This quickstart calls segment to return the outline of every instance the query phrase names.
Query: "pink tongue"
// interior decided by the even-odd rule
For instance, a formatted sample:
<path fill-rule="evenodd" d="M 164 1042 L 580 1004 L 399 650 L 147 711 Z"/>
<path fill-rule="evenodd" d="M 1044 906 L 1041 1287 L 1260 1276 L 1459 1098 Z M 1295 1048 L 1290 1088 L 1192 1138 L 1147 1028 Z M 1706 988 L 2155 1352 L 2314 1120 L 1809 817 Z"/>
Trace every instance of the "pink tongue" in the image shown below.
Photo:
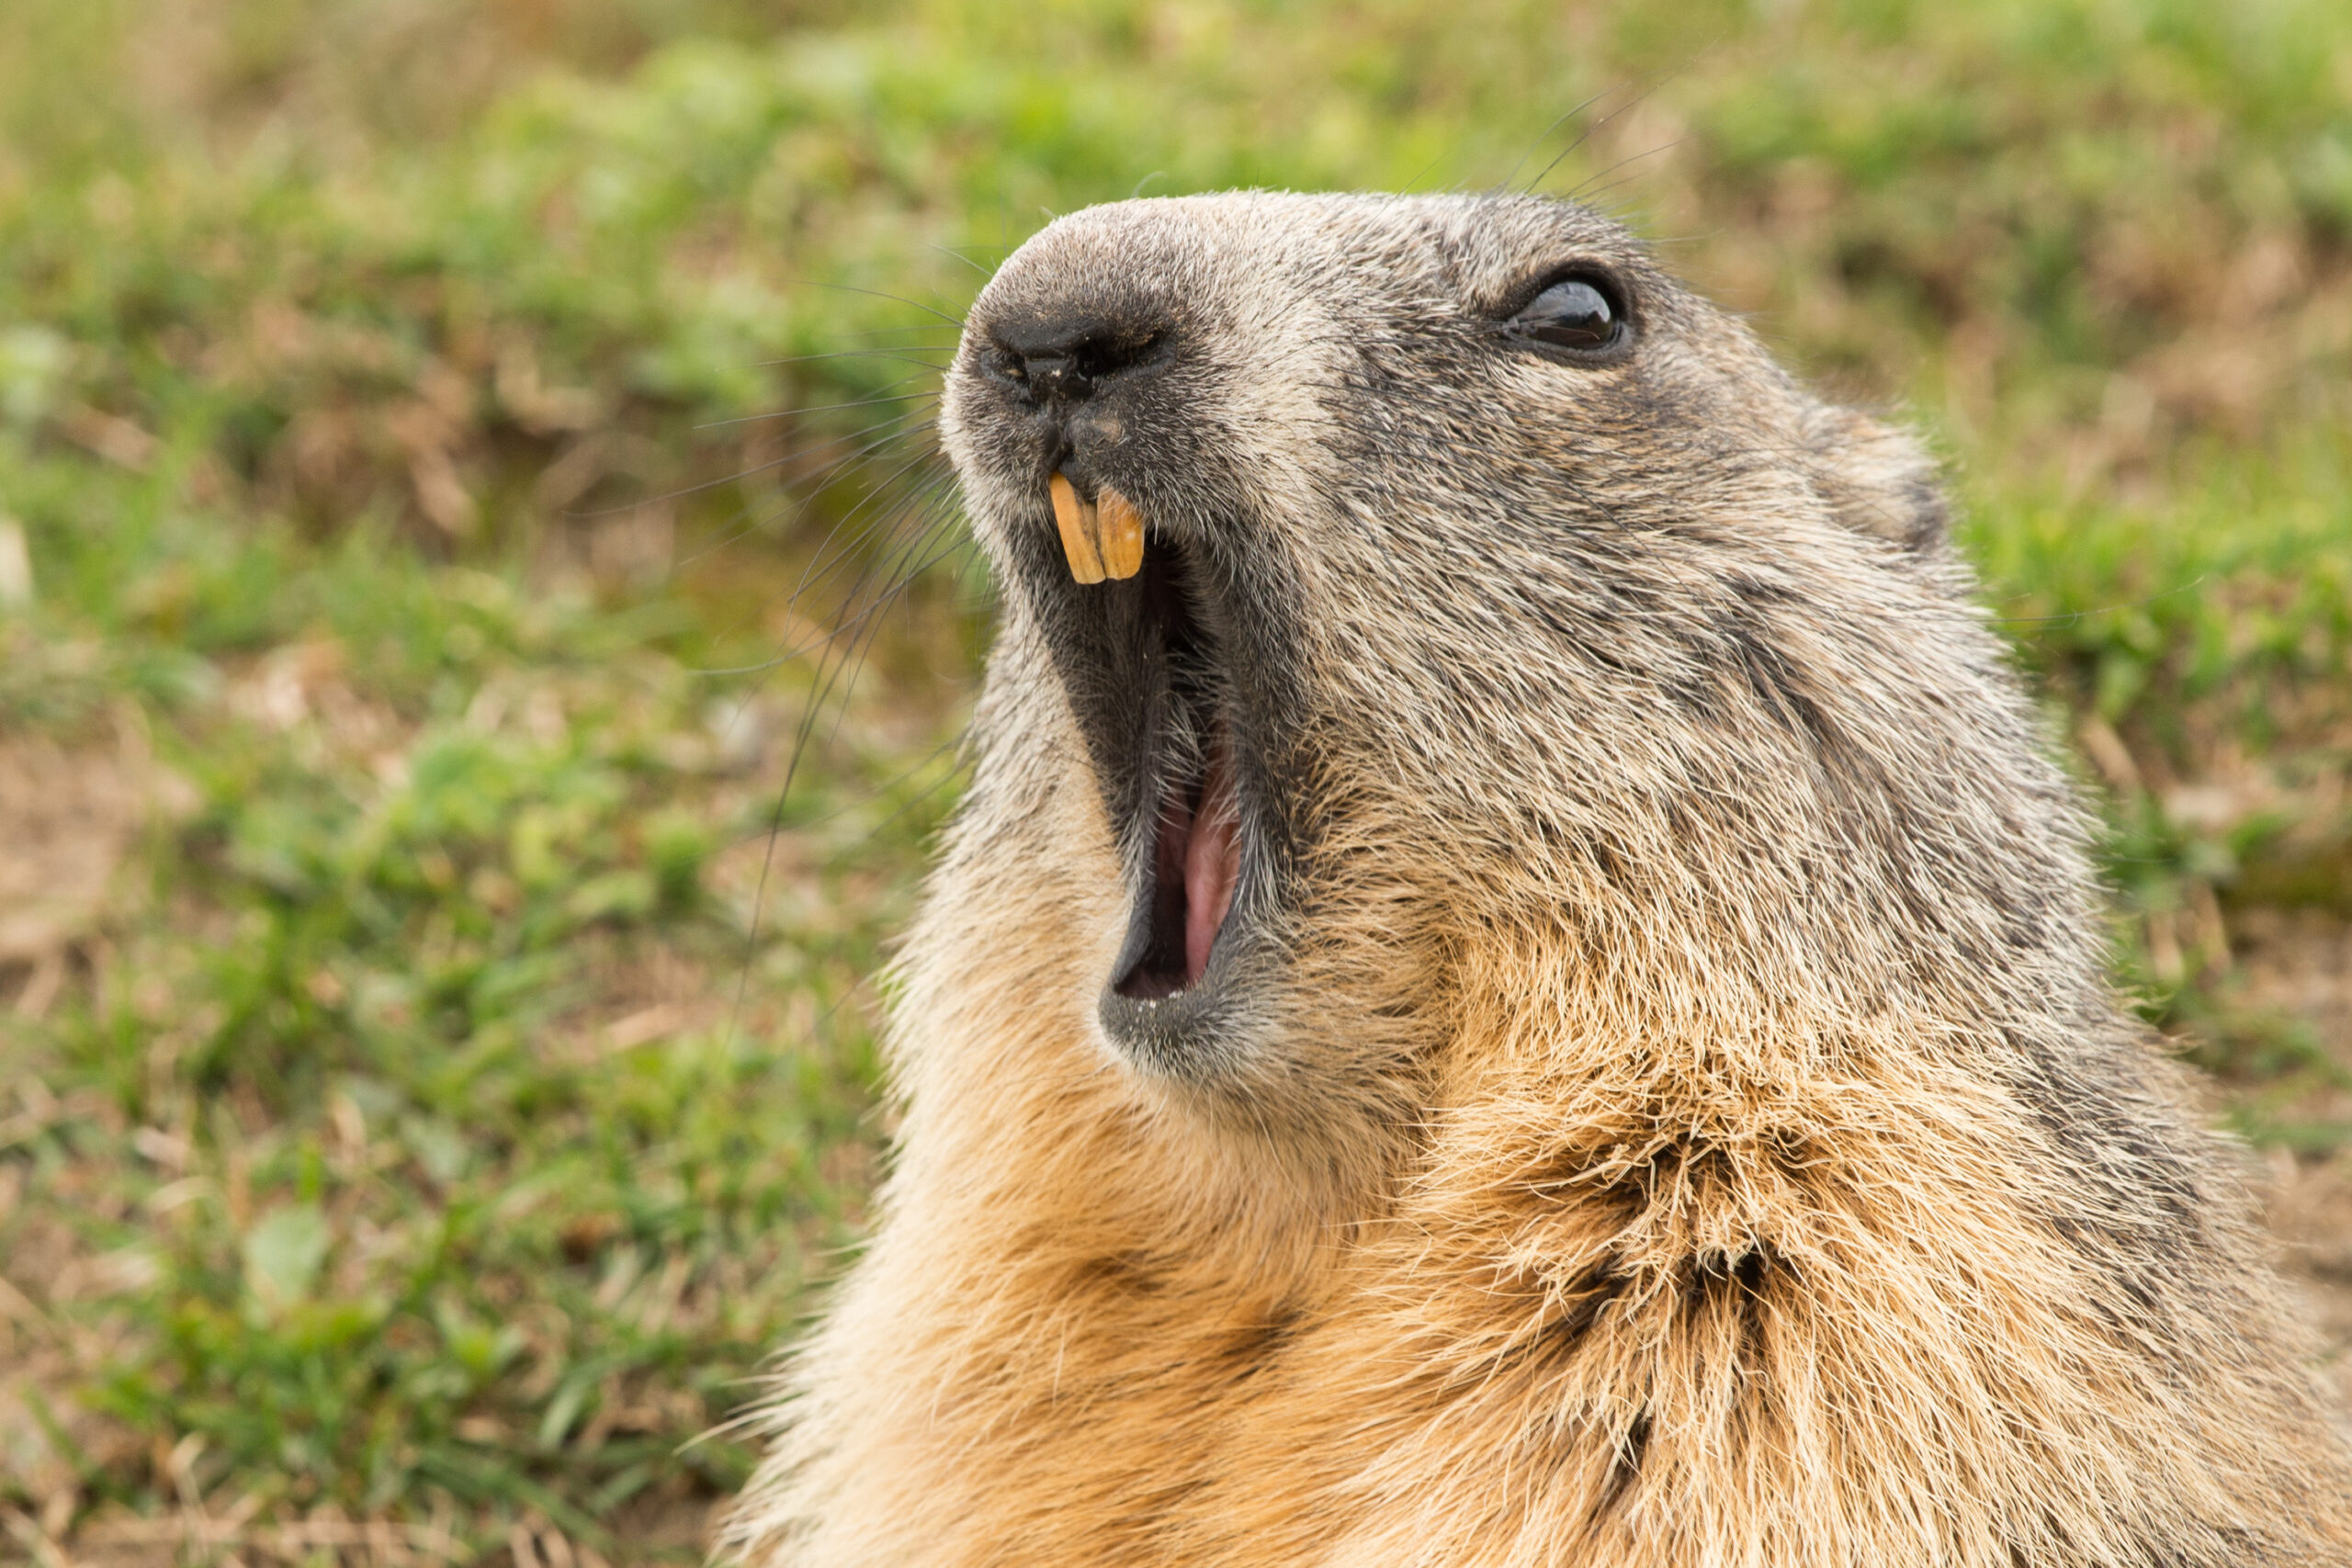
<path fill-rule="evenodd" d="M 1197 983 L 1204 970 L 1216 938 L 1227 913 L 1238 877 L 1238 828 L 1226 744 L 1220 735 L 1208 758 L 1201 798 L 1184 849 L 1183 871 L 1186 897 L 1185 987 Z"/>

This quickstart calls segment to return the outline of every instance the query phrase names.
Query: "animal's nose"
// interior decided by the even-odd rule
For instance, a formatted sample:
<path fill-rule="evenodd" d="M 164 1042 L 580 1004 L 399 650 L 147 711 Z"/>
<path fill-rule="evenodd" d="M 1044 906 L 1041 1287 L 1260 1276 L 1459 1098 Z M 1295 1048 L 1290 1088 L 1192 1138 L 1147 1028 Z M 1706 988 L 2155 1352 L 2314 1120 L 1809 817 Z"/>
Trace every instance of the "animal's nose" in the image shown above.
<path fill-rule="evenodd" d="M 1067 402 L 1080 401 L 1093 395 L 1100 382 L 1153 358 L 1165 335 L 1155 321 L 1088 314 L 1045 314 L 997 322 L 992 333 L 1002 371 L 1034 397 Z"/>

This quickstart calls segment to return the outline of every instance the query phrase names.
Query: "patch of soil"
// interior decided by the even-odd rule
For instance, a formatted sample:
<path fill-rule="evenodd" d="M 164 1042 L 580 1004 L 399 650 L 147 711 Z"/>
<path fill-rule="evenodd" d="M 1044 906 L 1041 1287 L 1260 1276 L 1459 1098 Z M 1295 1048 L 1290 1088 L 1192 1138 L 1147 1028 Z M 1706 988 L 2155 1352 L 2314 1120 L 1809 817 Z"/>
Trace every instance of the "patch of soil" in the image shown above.
<path fill-rule="evenodd" d="M 0 966 L 25 965 L 39 969 L 91 930 L 103 908 L 117 868 L 146 816 L 150 796 L 144 763 L 129 746 L 69 750 L 46 738 L 0 738 Z"/>
<path fill-rule="evenodd" d="M 2308 908 L 2296 909 L 2259 908 L 2240 913 L 2233 935 L 2245 987 L 2244 1000 L 2256 1008 L 2295 1016 L 2312 1029 L 2329 1057 L 2352 1073 L 2352 922 L 2321 908 Z"/>
<path fill-rule="evenodd" d="M 2330 1380 L 2352 1412 L 2352 1150 L 2317 1157 L 2299 1157 L 2281 1148 L 2270 1156 L 2266 1208 L 2289 1276 L 2307 1295 L 2324 1342 L 2325 1364 Z M 2242 1002 L 2252 1009 L 2294 1018 L 2312 1031 L 2323 1053 L 2352 1080 L 2352 923 L 2324 910 L 2265 908 L 2245 911 L 2232 924 Z M 2344 1086 L 2317 1089 L 2308 1107 L 2311 1121 L 2343 1120 L 2352 1096 Z"/>

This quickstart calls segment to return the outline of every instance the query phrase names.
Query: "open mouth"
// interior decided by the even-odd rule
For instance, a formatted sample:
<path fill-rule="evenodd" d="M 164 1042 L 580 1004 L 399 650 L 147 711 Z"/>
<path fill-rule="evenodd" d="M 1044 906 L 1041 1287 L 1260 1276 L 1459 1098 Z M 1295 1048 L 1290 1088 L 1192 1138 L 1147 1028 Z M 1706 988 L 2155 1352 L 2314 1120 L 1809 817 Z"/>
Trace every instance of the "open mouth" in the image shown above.
<path fill-rule="evenodd" d="M 1107 486 L 1087 502 L 1057 473 L 1052 489 L 1068 575 L 1056 571 L 1056 649 L 1134 887 L 1127 931 L 1109 979 L 1106 1014 L 1161 1013 L 1160 1006 L 1215 986 L 1213 967 L 1237 939 L 1228 930 L 1242 893 L 1246 811 L 1238 736 L 1217 642 L 1204 616 L 1200 576 L 1183 543 L 1145 526 L 1132 505 Z"/>
<path fill-rule="evenodd" d="M 1229 735 L 1222 721 L 1212 721 L 1200 769 L 1191 776 L 1169 778 L 1160 802 L 1147 886 L 1143 890 L 1123 956 L 1136 949 L 1113 985 L 1118 995 L 1136 999 L 1164 999 L 1200 982 L 1231 908 L 1240 875 L 1240 823 L 1234 784 Z"/>

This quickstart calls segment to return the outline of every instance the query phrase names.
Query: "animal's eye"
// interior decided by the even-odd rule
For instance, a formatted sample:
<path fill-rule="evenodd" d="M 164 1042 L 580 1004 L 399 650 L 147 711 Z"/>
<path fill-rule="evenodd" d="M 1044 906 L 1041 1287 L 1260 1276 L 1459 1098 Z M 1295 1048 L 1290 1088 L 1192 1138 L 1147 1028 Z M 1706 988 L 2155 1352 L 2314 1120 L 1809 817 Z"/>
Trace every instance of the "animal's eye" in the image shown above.
<path fill-rule="evenodd" d="M 1509 330 L 1516 336 L 1589 355 L 1617 347 L 1626 334 L 1623 313 L 1596 280 L 1572 276 L 1551 284 L 1509 321 Z"/>

